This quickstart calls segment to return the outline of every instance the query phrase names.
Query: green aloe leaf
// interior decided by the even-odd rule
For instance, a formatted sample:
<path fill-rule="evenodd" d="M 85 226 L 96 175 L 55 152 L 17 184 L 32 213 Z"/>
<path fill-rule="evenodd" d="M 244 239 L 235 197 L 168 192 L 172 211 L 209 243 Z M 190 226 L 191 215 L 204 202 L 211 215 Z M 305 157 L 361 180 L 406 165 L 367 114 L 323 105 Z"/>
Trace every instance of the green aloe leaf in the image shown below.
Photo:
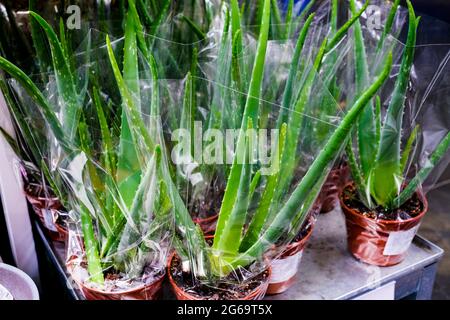
<path fill-rule="evenodd" d="M 399 74 L 397 78 L 392 96 L 387 112 L 381 134 L 380 143 L 375 162 L 370 178 L 371 182 L 371 193 L 378 205 L 386 206 L 399 194 L 402 183 L 401 160 L 401 140 L 403 113 L 409 79 L 414 57 L 417 27 L 419 19 L 416 18 L 412 5 L 408 1 L 409 15 L 409 27 L 407 41 L 404 52 Z"/>
<path fill-rule="evenodd" d="M 239 251 L 243 252 L 249 249 L 256 242 L 265 223 L 266 223 L 272 219 L 269 217 L 270 213 L 271 208 L 274 213 L 274 209 L 272 206 L 274 200 L 275 192 L 281 172 L 279 167 L 274 169 L 275 172 L 267 177 L 267 181 L 256 212 L 241 243 Z M 278 162 L 281 157 L 283 152 L 286 136 L 287 125 L 283 124 L 280 131 L 276 148 L 273 153 L 278 154 Z M 279 166 L 279 162 L 274 165 Z"/>
<path fill-rule="evenodd" d="M 288 111 L 290 107 L 293 96 L 293 89 L 296 76 L 301 55 L 304 45 L 307 36 L 312 22 L 314 18 L 315 14 L 311 14 L 306 21 L 301 30 L 297 41 L 288 76 L 283 94 L 283 97 L 281 110 L 279 110 L 279 116 L 277 120 L 277 128 L 280 128 L 282 124 L 287 122 Z"/>
<path fill-rule="evenodd" d="M 389 55 L 382 72 L 372 85 L 365 91 L 350 109 L 330 138 L 323 149 L 316 158 L 289 198 L 265 232 L 260 236 L 258 240 L 252 247 L 231 263 L 232 268 L 241 265 L 246 265 L 251 262 L 256 258 L 261 257 L 263 253 L 281 237 L 289 227 L 289 222 L 294 219 L 302 224 L 306 216 L 300 217 L 296 217 L 299 211 L 309 193 L 320 179 L 323 173 L 326 169 L 339 153 L 343 144 L 351 131 L 355 122 L 369 101 L 374 97 L 376 93 L 386 80 L 390 73 L 392 65 L 392 54 Z"/>
<path fill-rule="evenodd" d="M 103 271 L 101 261 L 99 256 L 98 247 L 98 242 L 95 236 L 93 224 L 92 219 L 87 209 L 83 206 L 80 211 L 81 211 L 81 223 L 83 238 L 86 254 L 87 262 L 88 266 L 87 267 L 90 277 L 90 281 L 94 283 L 103 284 L 104 282 Z"/>
<path fill-rule="evenodd" d="M 329 52 L 340 42 L 347 32 L 351 27 L 359 18 L 367 8 L 369 4 L 368 0 L 364 5 L 359 11 L 352 15 L 352 17 L 338 30 L 336 32 L 333 36 L 329 41 L 326 48 L 325 52 Z"/>
<path fill-rule="evenodd" d="M 383 46 L 384 42 L 387 37 L 391 32 L 395 17 L 398 10 L 398 8 L 400 4 L 400 0 L 394 0 L 394 1 L 390 10 L 381 36 L 377 46 L 377 52 L 379 53 L 381 49 Z"/>
<path fill-rule="evenodd" d="M 258 124 L 258 118 L 259 100 L 261 93 L 262 81 L 268 37 L 270 18 L 270 0 L 264 0 L 264 9 L 256 56 L 249 90 L 241 126 L 241 131 L 245 131 L 248 122 L 251 118 L 252 124 Z M 236 158 L 230 172 L 222 204 L 219 215 L 219 218 L 215 234 L 213 247 L 216 248 L 220 242 L 221 235 L 236 202 L 238 193 L 242 170 L 242 165 L 237 163 Z M 239 148 L 244 148 L 243 139 L 238 139 L 237 145 L 238 150 L 244 150 Z"/>
<path fill-rule="evenodd" d="M 16 66 L 2 57 L 0 57 L 0 68 L 9 74 L 18 81 L 30 96 L 42 109 L 42 113 L 45 118 L 55 137 L 61 145 L 61 146 L 67 150 L 71 150 L 71 146 L 66 142 L 69 142 L 65 139 L 65 135 L 61 125 L 50 104 L 33 82 L 25 73 Z"/>
<path fill-rule="evenodd" d="M 231 0 L 231 23 L 232 45 L 232 71 L 233 79 L 236 84 L 237 90 L 241 93 L 245 92 L 248 87 L 246 71 L 244 56 L 244 50 L 241 25 L 241 20 L 238 1 L 236 0 Z"/>
<path fill-rule="evenodd" d="M 48 73 L 50 72 L 52 64 L 51 54 L 45 34 L 42 30 L 39 23 L 34 19 L 30 19 L 30 29 L 33 43 L 36 53 L 38 65 L 40 70 L 42 79 L 47 82 Z M 29 0 L 29 11 L 36 11 L 37 0 Z"/>
<path fill-rule="evenodd" d="M 45 32 L 49 43 L 52 55 L 52 61 L 57 85 L 58 89 L 58 93 L 61 97 L 65 104 L 62 109 L 62 118 L 63 128 L 67 137 L 71 142 L 75 139 L 77 131 L 78 123 L 81 112 L 81 102 L 77 90 L 73 74 L 70 67 L 69 58 L 63 49 L 58 37 L 50 25 L 40 16 L 33 12 L 29 12 L 33 19 L 39 23 L 41 27 Z"/>
<path fill-rule="evenodd" d="M 402 154 L 400 162 L 400 172 L 404 172 L 406 168 L 407 164 L 409 158 L 415 141 L 416 141 L 417 135 L 419 129 L 419 125 L 417 125 L 413 130 L 408 139 Z"/>
<path fill-rule="evenodd" d="M 121 133 L 120 137 L 117 170 L 117 180 L 124 200 L 127 206 L 131 206 L 135 193 L 140 183 L 140 176 L 135 174 L 140 168 L 140 163 L 133 136 L 127 114 L 127 101 L 123 98 L 123 103 L 121 119 Z M 141 111 L 140 100 L 138 56 L 135 21 L 132 13 L 128 11 L 125 32 L 124 59 L 123 68 L 123 79 L 128 93 L 131 97 L 133 105 L 137 112 Z"/>
<path fill-rule="evenodd" d="M 246 220 L 250 199 L 252 161 L 252 155 L 251 151 L 254 150 L 255 143 L 251 134 L 253 127 L 251 119 L 249 119 L 249 123 L 247 127 L 247 132 L 250 134 L 242 133 L 247 136 L 245 138 L 245 149 L 237 149 L 237 152 L 244 153 L 243 158 L 244 162 L 241 166 L 241 176 L 238 188 L 238 196 L 221 234 L 220 240 L 216 247 L 220 254 L 233 255 L 237 255 L 241 242 L 241 237 Z"/>
<path fill-rule="evenodd" d="M 408 184 L 406 188 L 401 192 L 399 196 L 392 201 L 394 208 L 398 208 L 399 207 L 412 197 L 419 187 L 426 179 L 429 175 L 435 166 L 443 157 L 448 151 L 450 147 L 450 133 L 448 133 L 440 143 L 435 150 L 428 160 L 428 161 L 423 167 L 416 175 Z"/>
<path fill-rule="evenodd" d="M 363 175 L 367 179 L 375 158 L 377 150 L 376 133 L 376 126 L 372 101 L 370 101 L 369 106 L 365 108 L 358 121 L 357 128 L 357 137 L 359 152 L 359 158 Z M 355 21 L 353 26 L 354 32 L 354 43 L 355 65 L 355 96 L 357 97 L 362 93 L 369 82 L 369 72 L 367 56 L 361 25 L 359 21 Z M 356 9 L 355 0 L 350 0 L 350 7 L 353 15 L 356 15 Z"/>

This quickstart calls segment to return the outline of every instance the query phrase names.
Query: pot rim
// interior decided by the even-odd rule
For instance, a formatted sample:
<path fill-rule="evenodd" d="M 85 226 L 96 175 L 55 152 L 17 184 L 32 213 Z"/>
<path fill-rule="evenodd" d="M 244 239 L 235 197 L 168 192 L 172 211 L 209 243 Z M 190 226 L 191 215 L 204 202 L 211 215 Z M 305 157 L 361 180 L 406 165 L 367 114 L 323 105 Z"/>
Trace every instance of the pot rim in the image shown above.
<path fill-rule="evenodd" d="M 376 219 L 365 216 L 359 213 L 353 208 L 346 205 L 342 198 L 343 194 L 348 187 L 354 185 L 353 181 L 347 183 L 339 194 L 339 200 L 341 205 L 345 208 L 347 212 L 351 213 L 353 215 L 364 218 L 364 219 L 376 222 L 380 224 L 392 225 L 399 224 L 404 224 L 417 221 L 421 219 L 425 214 L 428 210 L 428 202 L 425 196 L 421 193 L 417 191 L 415 192 L 422 203 L 423 207 L 422 211 L 416 216 L 405 220 L 397 221 L 399 220 L 394 220 Z"/>
<path fill-rule="evenodd" d="M 204 218 L 195 218 L 194 221 L 195 223 L 199 224 L 207 222 L 213 221 L 218 218 L 219 215 L 217 214 L 214 215 L 210 217 Z"/>
<path fill-rule="evenodd" d="M 314 224 L 311 224 L 308 233 L 304 237 L 299 240 L 295 242 L 291 242 L 276 259 L 283 259 L 287 257 L 291 256 L 297 253 L 304 248 L 304 247 L 312 235 L 314 227 Z M 285 253 L 293 250 L 292 254 L 286 255 L 285 254 Z"/>
<path fill-rule="evenodd" d="M 105 295 L 123 295 L 133 293 L 154 285 L 158 283 L 163 281 L 166 274 L 165 267 L 162 271 L 162 274 L 153 281 L 149 283 L 140 285 L 132 288 L 118 291 L 107 291 L 97 288 L 91 287 L 85 284 L 85 282 L 81 281 L 77 278 L 73 276 L 73 265 L 73 261 L 66 262 L 66 265 L 68 270 L 73 279 L 77 284 L 79 286 L 93 292 Z M 86 268 L 79 266 L 84 269 Z"/>

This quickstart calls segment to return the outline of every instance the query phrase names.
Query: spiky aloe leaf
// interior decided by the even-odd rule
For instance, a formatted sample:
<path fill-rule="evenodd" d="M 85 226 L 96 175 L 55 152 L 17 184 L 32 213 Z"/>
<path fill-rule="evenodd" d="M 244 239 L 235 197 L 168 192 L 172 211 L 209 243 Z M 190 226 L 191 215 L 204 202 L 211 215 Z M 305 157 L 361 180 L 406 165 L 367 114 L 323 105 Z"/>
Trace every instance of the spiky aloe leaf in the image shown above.
<path fill-rule="evenodd" d="M 202 40 L 206 38 L 206 35 L 197 24 L 188 17 L 183 15 L 181 18 L 186 22 L 189 27 L 197 37 L 200 40 Z"/>
<path fill-rule="evenodd" d="M 230 264 L 234 268 L 240 265 L 244 266 L 262 256 L 264 252 L 280 238 L 289 227 L 289 222 L 293 219 L 300 221 L 300 225 L 306 217 L 296 217 L 299 210 L 309 193 L 314 187 L 319 180 L 326 168 L 337 155 L 352 129 L 353 125 L 367 104 L 375 95 L 389 75 L 392 67 L 392 54 L 389 54 L 383 70 L 379 77 L 375 81 L 361 96 L 355 103 L 345 116 L 328 141 L 323 149 L 316 158 L 289 198 L 265 232 L 261 235 L 256 243 L 248 250 Z"/>
<path fill-rule="evenodd" d="M 231 22 L 232 46 L 232 70 L 233 80 L 236 84 L 237 90 L 242 93 L 246 91 L 248 87 L 246 71 L 245 65 L 242 33 L 241 24 L 241 20 L 238 1 L 236 0 L 231 0 Z"/>
<path fill-rule="evenodd" d="M 448 151 L 450 147 L 450 133 L 447 134 L 437 147 L 424 166 L 408 184 L 406 188 L 401 192 L 399 196 L 392 201 L 394 209 L 399 207 L 412 197 L 419 187 L 426 179 L 436 165 L 443 157 Z"/>
<path fill-rule="evenodd" d="M 157 34 L 160 27 L 163 21 L 167 16 L 170 8 L 171 0 L 164 0 L 163 4 L 158 14 L 155 18 L 149 31 L 149 33 L 151 37 L 149 41 L 149 48 L 153 48 L 154 38 Z"/>
<path fill-rule="evenodd" d="M 138 45 L 144 56 L 148 61 L 150 54 L 147 42 L 145 40 L 145 36 L 144 38 L 145 33 L 142 25 L 140 19 L 138 12 L 136 8 L 136 5 L 134 0 L 130 0 L 128 1 L 129 5 L 129 9 L 127 17 L 127 21 L 132 18 L 135 29 Z M 132 29 L 130 27 L 129 31 L 130 33 Z M 128 15 L 130 15 L 133 17 L 128 17 Z"/>
<path fill-rule="evenodd" d="M 275 192 L 281 172 L 279 167 L 275 168 L 275 172 L 267 177 L 267 181 L 256 212 L 241 243 L 239 251 L 243 252 L 247 250 L 256 242 L 265 223 L 270 220 L 270 210 L 274 210 L 272 203 L 274 199 Z M 283 123 L 278 140 L 277 145 L 274 151 L 277 156 L 279 162 L 283 152 L 286 136 L 287 125 Z M 279 166 L 279 163 L 274 163 L 274 165 Z"/>
<path fill-rule="evenodd" d="M 133 135 L 127 113 L 127 101 L 123 98 L 122 106 L 121 125 L 121 129 L 117 169 L 117 180 L 124 200 L 127 206 L 131 206 L 135 192 L 140 183 L 140 176 L 134 173 L 140 171 L 140 164 L 137 151 L 135 147 L 136 140 L 133 139 Z M 127 15 L 125 31 L 124 57 L 123 68 L 123 79 L 128 93 L 131 97 L 133 105 L 137 112 L 141 111 L 140 100 L 139 75 L 138 59 L 137 55 L 138 53 L 136 35 L 136 28 L 134 18 L 130 10 Z"/>
<path fill-rule="evenodd" d="M 273 23 L 271 23 L 271 32 L 272 36 L 276 39 L 280 39 L 283 33 L 282 31 L 283 29 L 283 25 L 279 8 L 277 0 L 271 0 L 272 11 L 271 9 L 272 15 Z"/>
<path fill-rule="evenodd" d="M 335 35 L 338 29 L 338 0 L 332 0 L 331 9 L 331 34 L 334 35 Z M 352 13 L 353 14 L 354 14 L 353 10 Z"/>
<path fill-rule="evenodd" d="M 72 145 L 67 141 L 63 130 L 61 125 L 50 104 L 33 82 L 25 73 L 16 66 L 2 57 L 0 57 L 0 68 L 9 74 L 20 83 L 33 100 L 42 108 L 42 112 L 44 117 L 52 131 L 55 137 L 63 148 L 66 150 L 71 150 Z"/>
<path fill-rule="evenodd" d="M 261 94 L 262 79 L 263 75 L 265 58 L 267 46 L 270 18 L 270 0 L 264 0 L 264 9 L 256 56 L 251 81 L 241 126 L 242 131 L 244 131 L 250 118 L 255 125 L 259 122 L 257 118 L 259 106 L 259 98 Z M 242 170 L 242 165 L 238 164 L 235 158 L 230 172 L 222 204 L 219 215 L 219 218 L 215 234 L 213 247 L 217 248 L 221 235 L 236 202 L 241 176 Z M 237 146 L 238 150 L 244 150 L 239 148 L 244 148 L 243 139 L 238 139 Z"/>
<path fill-rule="evenodd" d="M 100 97 L 99 89 L 95 87 L 93 89 L 93 103 L 95 107 L 99 123 L 101 135 L 102 147 L 105 159 L 105 168 L 107 168 L 107 172 L 112 176 L 115 176 L 115 172 L 116 170 L 115 166 L 116 162 L 116 155 L 114 151 L 114 148 L 111 134 L 103 108 Z"/>
<path fill-rule="evenodd" d="M 294 156 L 297 152 L 297 148 L 301 130 L 303 124 L 304 110 L 310 98 L 312 88 L 322 61 L 327 43 L 327 38 L 323 42 L 315 59 L 314 66 L 309 69 L 304 83 L 300 89 L 299 95 L 293 109 L 289 114 L 288 125 L 289 130 L 287 131 L 286 140 L 286 144 L 282 155 L 281 166 L 284 173 L 279 182 L 277 193 L 278 193 L 277 198 L 284 192 L 287 190 L 292 179 L 295 168 L 296 160 Z"/>
<path fill-rule="evenodd" d="M 301 30 L 297 41 L 293 57 L 292 58 L 291 65 L 283 94 L 282 106 L 277 120 L 277 128 L 280 128 L 282 124 L 287 122 L 287 117 L 290 106 L 293 96 L 293 88 L 294 82 L 297 72 L 299 61 L 310 26 L 314 18 L 315 14 L 311 14 L 306 21 Z"/>
<path fill-rule="evenodd" d="M 252 122 L 257 129 L 258 120 L 257 117 L 259 108 L 262 84 L 262 80 L 264 72 L 264 66 L 267 48 L 268 38 L 268 32 L 270 20 L 270 0 L 265 0 L 263 15 L 261 23 L 261 29 L 259 37 L 253 70 L 249 87 L 247 99 L 244 112 L 244 115 L 241 128 L 244 130 L 248 122 L 248 118 L 252 118 Z"/>
<path fill-rule="evenodd" d="M 95 236 L 92 218 L 89 213 L 88 209 L 81 205 L 80 213 L 81 215 L 81 226 L 82 230 L 87 262 L 87 267 L 90 277 L 90 281 L 94 283 L 103 284 L 104 282 L 103 271 L 101 262 L 98 251 L 99 249 L 98 242 Z"/>
<path fill-rule="evenodd" d="M 3 127 L 0 127 L 0 132 L 3 137 L 8 144 L 16 155 L 20 156 L 21 154 L 21 150 L 15 139 L 10 135 L 8 133 Z"/>
<path fill-rule="evenodd" d="M 394 1 L 390 10 L 381 36 L 379 41 L 377 45 L 377 53 L 380 53 L 379 52 L 383 46 L 385 40 L 390 33 L 391 32 L 394 21 L 400 2 L 400 0 L 394 0 Z"/>
<path fill-rule="evenodd" d="M 155 209 L 156 197 L 157 193 L 156 188 L 158 184 L 157 168 L 160 164 L 161 156 L 161 147 L 157 144 L 139 185 L 135 192 L 134 198 L 128 214 L 127 215 L 127 223 L 121 235 L 121 239 L 118 246 L 119 253 L 116 258 L 119 264 L 123 263 L 131 247 L 137 246 L 142 240 L 141 238 L 148 226 L 150 222 L 148 218 L 151 212 Z"/>
<path fill-rule="evenodd" d="M 249 123 L 247 127 L 247 133 L 241 133 L 246 135 L 245 140 L 245 149 L 238 149 L 237 152 L 243 152 L 243 163 L 241 167 L 241 176 L 238 189 L 238 196 L 221 235 L 220 240 L 216 248 L 220 253 L 220 255 L 230 255 L 232 256 L 237 254 L 240 246 L 243 229 L 245 223 L 250 200 L 251 177 L 252 163 L 252 152 L 255 146 L 252 134 L 253 126 L 251 119 L 249 119 Z"/>
<path fill-rule="evenodd" d="M 304 21 L 305 16 L 308 14 L 315 3 L 316 0 L 311 0 L 303 9 L 301 13 L 298 16 L 292 24 L 295 26 Z M 291 32 L 289 35 L 289 37 L 291 37 L 295 31 L 295 28 L 292 28 Z"/>
<path fill-rule="evenodd" d="M 193 221 L 170 175 L 168 167 L 166 163 L 162 162 L 158 169 L 158 175 L 166 185 L 168 194 L 173 205 L 175 224 L 177 228 L 176 238 L 175 242 L 179 248 L 186 248 L 186 250 L 180 250 L 179 252 L 182 258 L 188 259 L 187 261 L 193 274 L 194 274 L 198 277 L 205 277 L 209 272 L 209 257 L 206 248 L 206 243 L 203 235 L 196 224 Z M 182 239 L 186 239 L 186 242 L 182 244 Z"/>
<path fill-rule="evenodd" d="M 400 162 L 400 172 L 404 172 L 406 168 L 408 160 L 410 156 L 412 149 L 412 148 L 417 137 L 417 134 L 419 129 L 419 125 L 416 125 L 416 126 L 411 133 L 408 139 L 402 154 Z"/>
<path fill-rule="evenodd" d="M 357 128 L 357 138 L 359 153 L 359 159 L 361 163 L 361 169 L 364 177 L 367 179 L 377 153 L 376 132 L 376 126 L 374 116 L 374 109 L 371 100 L 368 107 L 364 109 L 358 121 Z M 361 25 L 359 21 L 355 21 L 353 26 L 354 30 L 354 43 L 355 65 L 355 97 L 358 97 L 362 93 L 369 82 L 369 71 L 366 50 Z M 356 9 L 355 0 L 350 0 L 350 7 L 353 15 L 356 15 Z"/>
<path fill-rule="evenodd" d="M 328 52 L 332 50 L 342 39 L 345 35 L 349 29 L 359 18 L 367 8 L 369 4 L 368 0 L 364 5 L 359 11 L 352 15 L 352 17 L 338 30 L 336 32 L 333 36 L 329 41 L 326 48 L 325 52 Z"/>
<path fill-rule="evenodd" d="M 48 46 L 45 35 L 42 31 L 38 22 L 34 19 L 30 19 L 30 29 L 33 43 L 37 58 L 38 65 L 41 75 L 42 80 L 47 81 L 48 74 L 52 65 L 50 48 Z M 36 6 L 37 0 L 29 0 L 29 11 L 36 11 Z"/>
<path fill-rule="evenodd" d="M 289 0 L 287 8 L 285 22 L 284 39 L 289 39 L 289 38 L 291 34 L 294 29 L 293 9 L 294 7 L 294 0 Z"/>
<path fill-rule="evenodd" d="M 92 187 L 92 192 L 93 196 L 90 198 L 98 204 L 99 212 L 96 212 L 96 217 L 101 223 L 102 230 L 106 231 L 106 235 L 110 235 L 112 231 L 113 221 L 112 217 L 110 212 L 107 212 L 105 207 L 101 198 L 102 193 L 105 192 L 104 187 L 100 178 L 98 174 L 96 165 L 94 163 L 91 152 L 92 144 L 87 124 L 82 119 L 79 124 L 79 128 L 80 148 L 88 158 L 87 163 L 87 169 L 89 176 L 90 183 Z"/>
<path fill-rule="evenodd" d="M 419 19 L 415 17 L 414 9 L 408 0 L 409 18 L 409 27 L 407 41 L 404 52 L 399 74 L 397 78 L 392 96 L 387 112 L 382 130 L 380 143 L 373 169 L 370 178 L 371 182 L 370 186 L 372 195 L 378 205 L 387 206 L 398 194 L 402 185 L 401 158 L 401 139 L 403 112 L 407 89 L 414 57 L 416 39 L 416 35 Z"/>
<path fill-rule="evenodd" d="M 149 11 L 143 0 L 137 0 L 136 3 L 136 7 L 139 11 L 142 14 L 139 14 L 143 17 L 144 25 L 148 28 L 150 28 L 152 26 L 153 22 L 153 20 Z"/>
<path fill-rule="evenodd" d="M 58 93 L 64 102 L 64 105 L 62 109 L 62 117 L 63 129 L 66 134 L 66 137 L 71 141 L 75 140 L 81 109 L 81 103 L 79 95 L 77 91 L 76 84 L 69 63 L 69 58 L 63 49 L 58 37 L 52 28 L 41 16 L 31 11 L 30 14 L 40 25 L 47 36 L 52 55 L 52 60 L 55 77 L 58 89 Z"/>

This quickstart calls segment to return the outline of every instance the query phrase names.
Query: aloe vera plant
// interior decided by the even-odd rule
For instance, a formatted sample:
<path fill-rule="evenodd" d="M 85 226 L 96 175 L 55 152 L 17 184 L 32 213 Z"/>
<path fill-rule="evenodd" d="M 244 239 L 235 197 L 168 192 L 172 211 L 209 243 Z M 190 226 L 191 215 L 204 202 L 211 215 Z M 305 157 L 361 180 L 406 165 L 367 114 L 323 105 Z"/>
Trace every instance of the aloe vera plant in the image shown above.
<path fill-rule="evenodd" d="M 135 12 L 129 10 L 125 33 L 126 48 L 124 54 L 123 72 L 119 67 L 109 37 L 106 44 L 112 76 L 115 80 L 120 93 L 122 106 L 116 108 L 123 111 L 120 130 L 114 129 L 114 118 L 107 118 L 112 101 L 106 100 L 100 81 L 93 81 L 91 85 L 79 88 L 74 80 L 62 42 L 47 22 L 34 12 L 30 13 L 46 33 L 52 52 L 52 67 L 55 71 L 56 90 L 60 100 L 61 116 L 57 115 L 59 110 L 38 88 L 24 72 L 0 56 L 0 67 L 16 79 L 40 109 L 59 148 L 56 168 L 52 167 L 50 175 L 64 181 L 68 208 L 76 212 L 75 221 L 79 220 L 80 231 L 84 238 L 85 257 L 91 283 L 104 284 L 104 270 L 122 271 L 132 278 L 141 277 L 145 266 L 151 265 L 153 274 L 164 274 L 166 251 L 169 243 L 168 234 L 171 208 L 165 183 L 158 176 L 158 168 L 162 159 L 156 120 L 148 128 L 142 117 L 138 70 L 146 67 L 151 75 L 150 117 L 159 116 L 158 77 L 156 64 L 151 55 L 143 63 L 138 62 L 138 44 L 139 30 L 134 19 Z M 84 54 L 89 56 L 92 48 L 88 47 Z M 139 143 L 144 136 L 145 149 Z M 88 118 L 86 114 L 95 114 L 94 118 Z M 151 246 L 154 241 L 159 246 Z"/>
<path fill-rule="evenodd" d="M 356 144 L 347 146 L 347 152 L 352 175 L 357 188 L 360 200 L 370 209 L 379 206 L 391 210 L 399 207 L 411 197 L 433 168 L 445 154 L 449 147 L 449 135 L 445 136 L 429 159 L 428 164 L 406 185 L 407 165 L 408 159 L 412 159 L 412 148 L 418 134 L 418 127 L 414 129 L 408 139 L 403 139 L 404 126 L 403 117 L 411 69 L 413 65 L 416 40 L 416 33 L 420 18 L 416 17 L 412 4 L 408 1 L 409 20 L 407 41 L 403 50 L 400 69 L 386 113 L 383 120 L 381 114 L 381 101 L 379 97 L 372 100 L 358 121 Z M 367 57 L 361 25 L 357 22 L 354 27 L 356 82 L 356 95 L 360 94 L 363 87 L 367 84 L 369 77 L 369 69 L 371 64 Z M 389 33 L 399 3 L 395 1 L 389 15 L 387 23 L 377 47 L 377 53 L 380 54 L 383 43 Z M 352 10 L 355 11 L 355 1 L 351 0 L 350 5 Z M 403 146 L 401 140 L 407 140 Z"/>
<path fill-rule="evenodd" d="M 229 75 L 224 82 L 232 88 L 225 101 L 235 101 L 235 106 L 243 106 L 238 128 L 242 129 L 237 137 L 236 150 L 246 150 L 241 155 L 246 161 L 239 161 L 237 152 L 228 173 L 225 191 L 222 199 L 217 226 L 211 248 L 179 238 L 184 244 L 176 247 L 183 262 L 189 262 L 190 272 L 202 279 L 216 279 L 227 275 L 240 267 L 245 267 L 261 259 L 268 250 L 283 238 L 288 236 L 302 225 L 322 183 L 328 167 L 340 152 L 354 123 L 389 75 L 392 63 L 392 57 L 388 56 L 383 69 L 376 81 L 367 87 L 346 115 L 329 136 L 323 150 L 319 153 L 299 181 L 295 181 L 294 175 L 296 171 L 294 158 L 299 144 L 305 106 L 313 99 L 312 93 L 323 67 L 327 67 L 325 61 L 340 42 L 348 30 L 363 12 L 366 6 L 352 16 L 348 23 L 325 39 L 316 54 L 316 58 L 312 66 L 304 69 L 303 81 L 301 85 L 295 83 L 299 61 L 302 61 L 302 49 L 314 16 L 310 16 L 303 25 L 291 63 L 291 69 L 284 91 L 283 106 L 275 122 L 280 134 L 271 152 L 280 156 L 276 164 L 280 168 L 271 173 L 262 175 L 258 167 L 250 161 L 252 155 L 247 151 L 252 149 L 252 137 L 244 134 L 245 130 L 267 128 L 261 119 L 267 119 L 267 109 L 261 107 L 262 87 L 267 47 L 269 37 L 272 1 L 264 0 L 260 27 L 253 66 L 247 81 L 239 63 L 233 63 L 233 53 L 242 52 L 243 32 L 241 14 L 237 1 L 232 1 L 229 24 L 226 22 L 224 35 L 231 43 L 231 60 L 229 67 L 231 71 L 222 73 Z M 198 232 L 191 224 L 183 211 L 183 215 L 177 216 L 175 220 L 179 230 L 191 230 L 185 233 L 185 238 L 198 239 Z M 244 101 L 241 105 L 241 96 L 231 92 L 246 92 Z M 255 188 L 261 190 L 259 197 L 255 197 Z M 209 119 L 210 123 L 226 123 L 213 120 Z M 214 102 L 211 107 L 213 116 L 215 106 Z M 224 56 L 220 55 L 221 62 L 226 61 Z M 204 261 L 199 269 L 199 260 Z M 188 77 L 187 84 L 193 80 Z"/>

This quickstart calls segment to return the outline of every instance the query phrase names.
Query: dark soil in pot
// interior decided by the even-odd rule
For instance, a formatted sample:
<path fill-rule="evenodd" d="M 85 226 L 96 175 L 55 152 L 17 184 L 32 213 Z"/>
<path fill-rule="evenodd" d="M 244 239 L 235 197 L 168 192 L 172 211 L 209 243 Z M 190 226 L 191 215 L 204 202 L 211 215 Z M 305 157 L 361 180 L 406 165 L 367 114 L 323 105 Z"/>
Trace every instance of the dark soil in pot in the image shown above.
<path fill-rule="evenodd" d="M 268 280 L 270 276 L 270 270 L 268 269 L 246 280 L 244 274 L 252 274 L 247 270 L 241 270 L 224 278 L 214 286 L 203 283 L 195 279 L 194 275 L 182 271 L 181 262 L 178 256 L 174 255 L 169 266 L 169 279 L 177 297 L 180 300 L 259 300 L 263 298 L 267 289 Z"/>
<path fill-rule="evenodd" d="M 83 293 L 87 300 L 155 300 L 160 298 L 162 293 L 162 286 L 165 276 L 164 270 L 157 272 L 152 271 L 144 272 L 144 276 L 140 279 L 126 279 L 119 273 L 112 270 L 104 273 L 105 285 L 101 287 L 86 280 L 88 278 L 86 262 L 82 262 L 78 264 L 73 261 L 67 263 L 68 270 L 74 281 Z"/>
<path fill-rule="evenodd" d="M 349 250 L 358 259 L 369 264 L 381 266 L 390 266 L 402 262 L 419 226 L 420 222 L 429 207 L 425 197 L 418 193 L 414 194 L 414 196 L 398 209 L 391 211 L 387 211 L 382 208 L 376 208 L 372 210 L 365 207 L 358 198 L 356 189 L 353 184 L 348 184 L 341 193 L 340 199 L 342 208 L 346 218 L 347 233 Z"/>
<path fill-rule="evenodd" d="M 413 195 L 413 197 L 403 204 L 400 208 L 393 210 L 386 210 L 381 207 L 379 207 L 372 209 L 367 208 L 359 199 L 357 195 L 356 188 L 352 185 L 350 185 L 345 188 L 342 195 L 342 199 L 345 205 L 353 210 L 359 214 L 371 219 L 379 220 L 398 221 L 402 221 L 414 218 L 418 216 L 422 212 L 424 207 L 417 193 Z"/>
<path fill-rule="evenodd" d="M 269 282 L 271 271 L 270 266 L 264 270 L 257 269 L 255 274 L 255 269 L 261 266 L 256 266 L 256 262 L 247 268 L 240 268 L 226 277 L 219 282 L 215 282 L 214 286 L 200 281 L 191 273 L 182 271 L 181 261 L 177 254 L 173 253 L 168 264 L 168 278 L 173 291 L 178 300 L 260 300 L 265 296 Z M 206 242 L 211 246 L 213 241 L 214 236 L 205 236 Z"/>

